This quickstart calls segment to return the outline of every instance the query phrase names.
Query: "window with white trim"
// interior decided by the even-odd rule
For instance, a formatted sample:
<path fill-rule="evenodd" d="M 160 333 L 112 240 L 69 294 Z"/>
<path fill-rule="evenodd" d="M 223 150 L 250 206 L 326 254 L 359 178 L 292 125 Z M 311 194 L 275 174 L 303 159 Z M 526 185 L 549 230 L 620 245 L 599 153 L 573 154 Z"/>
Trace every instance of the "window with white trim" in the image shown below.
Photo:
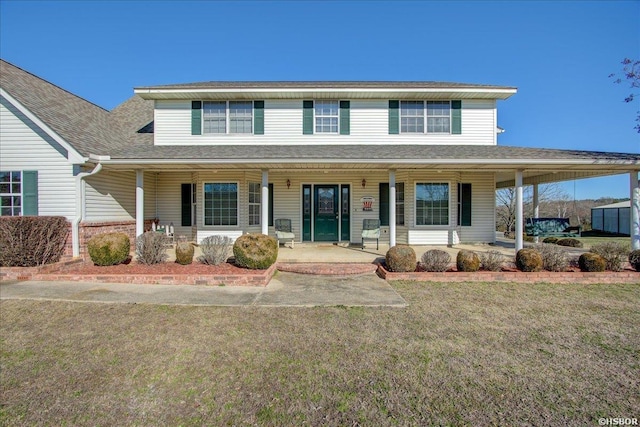
<path fill-rule="evenodd" d="M 425 133 L 445 133 L 447 134 L 451 132 L 451 101 L 426 101 L 426 110 L 425 107 L 425 101 L 400 101 L 400 133 L 416 133 L 420 134 Z"/>
<path fill-rule="evenodd" d="M 203 134 L 237 134 L 249 134 L 253 132 L 253 101 L 203 101 Z"/>
<path fill-rule="evenodd" d="M 320 101 L 318 100 L 314 102 L 315 118 L 315 133 L 330 133 L 337 134 L 339 130 L 339 101 Z"/>
<path fill-rule="evenodd" d="M 451 117 L 451 106 L 449 101 L 427 101 L 427 133 L 450 133 Z"/>
<path fill-rule="evenodd" d="M 425 225 L 449 225 L 449 183 L 416 183 L 415 201 L 416 219 L 416 225 L 420 226 Z"/>
<path fill-rule="evenodd" d="M 257 182 L 249 182 L 249 199 L 248 203 L 249 213 L 249 225 L 260 225 L 261 213 L 261 183 Z"/>
<path fill-rule="evenodd" d="M 215 183 L 204 183 L 204 224 L 216 226 L 238 226 L 238 183 L 228 182 L 217 182 Z"/>
<path fill-rule="evenodd" d="M 0 216 L 18 216 L 22 215 L 22 172 L 18 171 L 0 171 Z"/>

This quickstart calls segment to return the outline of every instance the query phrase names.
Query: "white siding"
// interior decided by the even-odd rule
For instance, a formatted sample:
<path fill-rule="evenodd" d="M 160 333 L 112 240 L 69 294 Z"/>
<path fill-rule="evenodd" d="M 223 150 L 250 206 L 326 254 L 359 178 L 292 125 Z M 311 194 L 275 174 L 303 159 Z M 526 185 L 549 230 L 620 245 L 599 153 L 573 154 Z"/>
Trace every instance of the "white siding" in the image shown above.
<path fill-rule="evenodd" d="M 388 100 L 351 100 L 350 117 L 350 135 L 302 135 L 302 100 L 265 100 L 265 135 L 232 134 L 226 135 L 191 135 L 191 101 L 156 101 L 154 135 L 156 145 L 222 145 L 245 144 L 320 144 L 325 145 L 348 144 L 478 144 L 491 145 L 496 143 L 495 112 L 495 100 L 462 100 L 462 135 L 439 134 L 410 134 L 388 135 Z"/>
<path fill-rule="evenodd" d="M 160 172 L 156 174 L 157 184 L 157 196 L 156 200 L 157 212 L 156 216 L 163 225 L 174 223 L 174 236 L 184 236 L 189 240 L 193 240 L 192 231 L 192 227 L 183 227 L 181 224 L 181 184 L 193 182 L 192 172 Z"/>
<path fill-rule="evenodd" d="M 76 216 L 75 201 L 75 179 L 73 175 L 73 166 L 61 152 L 61 148 L 57 149 L 19 118 L 17 110 L 10 106 L 0 105 L 0 170 L 11 171 L 38 170 L 38 214 L 42 216 L 64 216 L 71 220 Z"/>
<path fill-rule="evenodd" d="M 463 242 L 474 242 L 495 243 L 495 218 L 494 214 L 495 204 L 495 175 L 492 173 L 479 173 L 475 174 L 467 173 L 463 173 L 460 177 L 460 183 L 472 183 L 472 219 L 471 226 L 460 227 L 460 240 Z"/>
<path fill-rule="evenodd" d="M 122 221 L 135 220 L 136 214 L 135 215 L 136 177 L 134 171 L 114 171 L 104 170 L 96 174 L 85 178 L 85 202 L 86 208 L 84 221 Z"/>

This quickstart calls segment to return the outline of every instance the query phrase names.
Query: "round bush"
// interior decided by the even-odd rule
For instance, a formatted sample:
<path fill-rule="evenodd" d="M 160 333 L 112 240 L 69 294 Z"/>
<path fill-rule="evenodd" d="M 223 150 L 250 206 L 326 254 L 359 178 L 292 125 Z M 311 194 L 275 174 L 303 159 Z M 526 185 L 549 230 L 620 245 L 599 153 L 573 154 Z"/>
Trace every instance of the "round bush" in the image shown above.
<path fill-rule="evenodd" d="M 176 262 L 182 265 L 187 265 L 192 263 L 195 249 L 191 243 L 185 242 L 179 242 L 176 246 Z"/>
<path fill-rule="evenodd" d="M 278 244 L 276 239 L 262 234 L 245 234 L 237 238 L 233 246 L 233 251 L 236 265 L 246 268 L 253 269 L 267 269 L 276 262 L 278 251 Z"/>
<path fill-rule="evenodd" d="M 634 269 L 639 272 L 640 272 L 640 250 L 634 250 L 629 254 L 628 258 L 629 262 Z"/>
<path fill-rule="evenodd" d="M 425 252 L 421 258 L 421 264 L 425 271 L 432 272 L 443 272 L 447 270 L 450 262 L 451 262 L 451 256 L 445 251 L 437 249 L 433 249 Z"/>
<path fill-rule="evenodd" d="M 539 252 L 533 249 L 529 248 L 525 248 L 518 251 L 516 255 L 516 265 L 518 269 L 524 272 L 534 272 L 541 271 L 543 267 L 543 260 Z"/>
<path fill-rule="evenodd" d="M 564 239 L 559 239 L 556 243 L 557 245 L 570 247 L 581 248 L 583 247 L 583 243 L 577 239 L 573 238 L 562 238 Z"/>
<path fill-rule="evenodd" d="M 409 245 L 397 245 L 390 248 L 387 252 L 385 258 L 386 265 L 389 271 L 398 272 L 414 272 L 416 269 L 417 260 L 415 252 Z"/>
<path fill-rule="evenodd" d="M 556 237 L 547 237 L 542 240 L 543 243 L 552 244 L 557 244 L 557 243 L 559 239 Z"/>
<path fill-rule="evenodd" d="M 581 271 L 586 272 L 601 272 L 605 271 L 606 264 L 606 260 L 601 256 L 590 252 L 586 252 L 588 253 L 584 253 L 579 257 L 578 262 Z"/>
<path fill-rule="evenodd" d="M 456 260 L 456 266 L 458 271 L 467 272 L 477 272 L 480 268 L 480 258 L 475 252 L 467 250 L 460 250 L 457 255 Z"/>
<path fill-rule="evenodd" d="M 104 266 L 114 265 L 122 263 L 129 257 L 130 247 L 130 241 L 128 235 L 124 233 L 105 233 L 94 236 L 87 243 L 88 252 L 91 259 L 95 265 Z"/>

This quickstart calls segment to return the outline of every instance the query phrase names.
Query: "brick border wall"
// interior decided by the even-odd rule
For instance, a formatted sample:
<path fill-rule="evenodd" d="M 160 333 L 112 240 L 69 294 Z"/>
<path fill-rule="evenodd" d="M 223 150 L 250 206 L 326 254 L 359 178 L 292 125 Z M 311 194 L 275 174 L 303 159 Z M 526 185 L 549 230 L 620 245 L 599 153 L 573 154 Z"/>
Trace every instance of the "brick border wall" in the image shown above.
<path fill-rule="evenodd" d="M 183 285 L 194 285 L 215 286 L 219 285 L 240 286 L 266 286 L 271 280 L 277 269 L 275 264 L 265 270 L 253 270 L 249 273 L 235 275 L 231 274 L 195 274 L 191 275 L 181 274 L 177 275 L 163 274 L 140 274 L 134 275 L 112 274 L 94 274 L 90 275 L 68 274 L 69 270 L 84 262 L 81 258 L 37 267 L 13 267 L 3 268 L 0 272 L 0 281 L 13 280 L 23 281 L 32 280 L 55 281 L 68 281 L 102 283 L 156 284 Z"/>
<path fill-rule="evenodd" d="M 388 281 L 400 280 L 430 282 L 507 282 L 533 284 L 542 282 L 568 284 L 572 283 L 579 284 L 594 284 L 619 283 L 640 284 L 640 272 L 629 270 L 618 272 L 607 271 L 603 272 L 551 272 L 547 271 L 537 272 L 493 272 L 489 271 L 467 272 L 419 272 L 401 273 L 391 272 L 385 269 L 383 265 L 379 264 L 377 274 L 382 278 Z"/>

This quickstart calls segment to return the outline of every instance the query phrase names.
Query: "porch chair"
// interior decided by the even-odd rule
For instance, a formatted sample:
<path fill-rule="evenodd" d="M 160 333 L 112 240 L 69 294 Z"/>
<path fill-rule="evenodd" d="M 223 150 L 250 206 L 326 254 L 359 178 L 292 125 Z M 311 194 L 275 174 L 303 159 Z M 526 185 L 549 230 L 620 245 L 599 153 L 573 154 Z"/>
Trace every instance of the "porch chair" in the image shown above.
<path fill-rule="evenodd" d="M 278 247 L 281 240 L 284 241 L 290 240 L 292 250 L 294 247 L 295 234 L 292 231 L 291 219 L 275 219 L 275 227 L 276 237 L 278 241 Z"/>
<path fill-rule="evenodd" d="M 362 251 L 365 247 L 365 239 L 376 239 L 376 250 L 380 249 L 379 248 L 380 228 L 380 219 L 363 219 L 362 238 Z"/>

